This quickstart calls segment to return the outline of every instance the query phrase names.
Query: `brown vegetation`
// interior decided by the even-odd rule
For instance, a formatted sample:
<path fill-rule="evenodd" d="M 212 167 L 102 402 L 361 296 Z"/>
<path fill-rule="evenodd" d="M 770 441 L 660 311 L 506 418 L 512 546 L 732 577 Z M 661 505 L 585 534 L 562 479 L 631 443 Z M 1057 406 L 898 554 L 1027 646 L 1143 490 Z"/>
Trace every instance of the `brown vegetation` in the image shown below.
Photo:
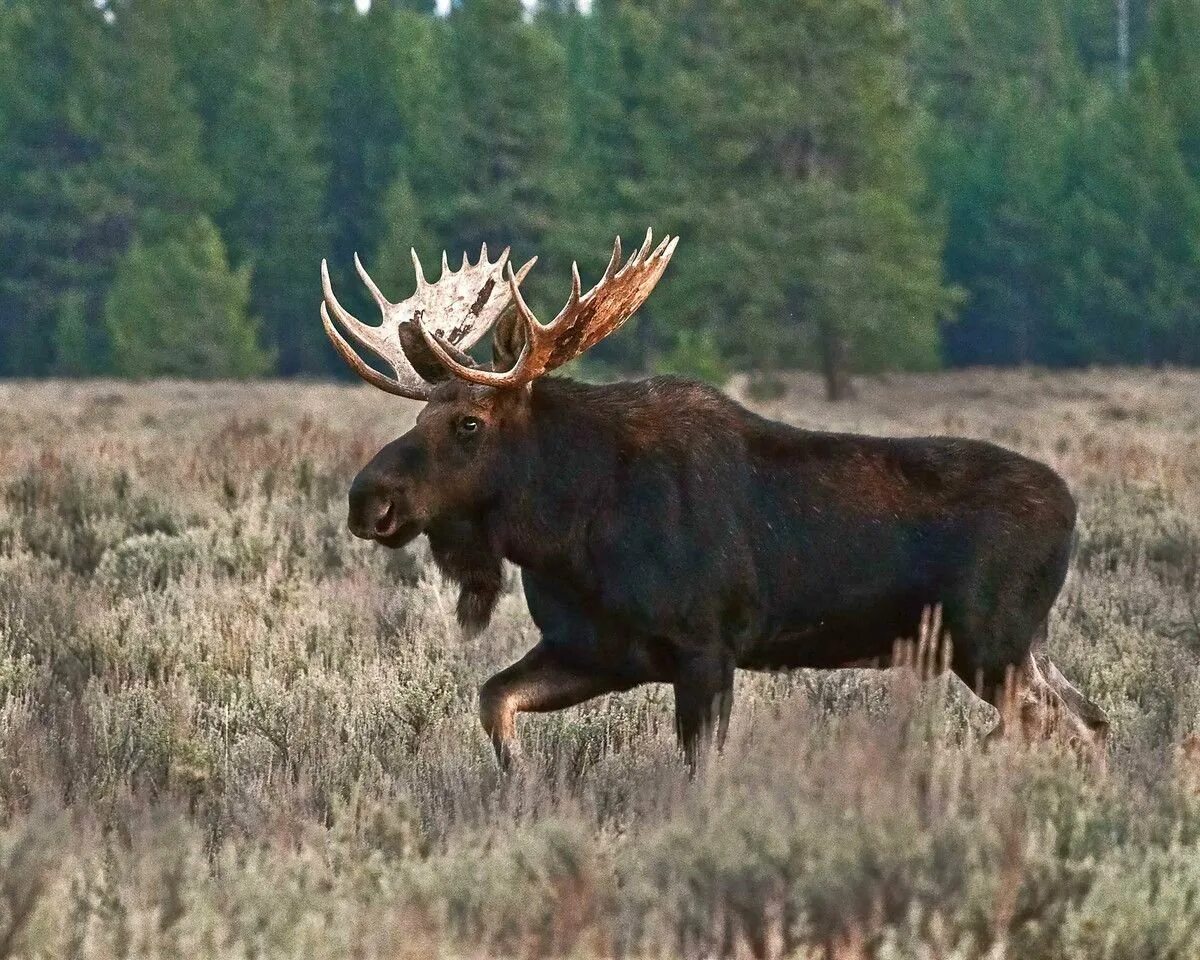
<path fill-rule="evenodd" d="M 1191 958 L 1200 954 L 1200 813 L 1194 769 L 1200 710 L 1200 375 L 1137 371 L 1111 374 L 967 373 L 863 381 L 854 404 L 826 406 L 814 379 L 799 379 L 764 412 L 795 423 L 891 434 L 958 433 L 991 439 L 1048 462 L 1068 478 L 1081 504 L 1078 556 L 1050 628 L 1050 653 L 1114 721 L 1109 774 L 1100 778 L 1054 747 L 979 749 L 992 717 L 948 680 L 919 686 L 904 672 L 741 676 L 730 748 L 693 784 L 676 752 L 669 692 L 652 687 L 527 722 L 528 764 L 502 779 L 475 716 L 479 681 L 532 644 L 532 626 L 511 581 L 488 631 L 467 640 L 454 623 L 454 599 L 419 546 L 398 555 L 353 540 L 345 531 L 345 488 L 358 465 L 408 425 L 417 407 L 361 386 L 6 383 L 0 389 L 0 955 L 23 956 L 703 956 Z"/>

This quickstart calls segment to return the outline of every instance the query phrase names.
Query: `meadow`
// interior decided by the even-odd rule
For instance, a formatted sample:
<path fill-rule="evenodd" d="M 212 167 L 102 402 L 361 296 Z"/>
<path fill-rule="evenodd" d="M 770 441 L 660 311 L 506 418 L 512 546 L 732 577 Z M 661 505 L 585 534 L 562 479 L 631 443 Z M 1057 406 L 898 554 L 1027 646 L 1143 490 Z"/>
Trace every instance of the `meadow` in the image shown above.
<path fill-rule="evenodd" d="M 691 781 L 675 748 L 670 690 L 652 687 L 521 722 L 525 762 L 502 777 L 476 720 L 477 685 L 535 642 L 515 571 L 489 629 L 467 640 L 453 621 L 454 594 L 432 567 L 423 544 L 395 553 L 354 540 L 345 529 L 345 489 L 358 466 L 410 423 L 417 407 L 356 385 L 0 381 L 0 957 L 88 958 L 771 957 L 901 960 L 1196 959 L 1200 947 L 1200 373 L 1130 370 L 1063 374 L 989 371 L 864 379 L 853 403 L 826 405 L 817 380 L 799 374 L 759 410 L 798 425 L 891 434 L 955 433 L 985 438 L 1045 460 L 1066 475 L 1081 504 L 1077 557 L 1050 627 L 1050 656 L 1113 720 L 1108 772 L 1087 769 L 1057 746 L 980 748 L 995 715 L 946 678 L 922 683 L 898 670 L 741 676 L 728 750 Z"/>

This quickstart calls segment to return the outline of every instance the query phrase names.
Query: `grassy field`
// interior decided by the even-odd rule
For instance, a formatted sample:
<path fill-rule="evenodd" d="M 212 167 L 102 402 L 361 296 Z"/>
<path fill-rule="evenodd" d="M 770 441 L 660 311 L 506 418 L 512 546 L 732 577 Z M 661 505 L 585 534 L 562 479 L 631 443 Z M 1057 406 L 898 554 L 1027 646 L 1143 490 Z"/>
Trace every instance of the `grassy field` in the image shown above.
<path fill-rule="evenodd" d="M 691 783 L 675 750 L 669 692 L 655 687 L 521 722 L 527 764 L 503 779 L 475 719 L 476 686 L 534 642 L 515 573 L 489 630 L 469 641 L 457 632 L 451 593 L 427 561 L 424 545 L 396 554 L 353 540 L 344 528 L 345 490 L 358 465 L 409 424 L 415 408 L 361 386 L 0 383 L 0 957 L 573 957 L 1078 958 L 1200 958 L 1200 739 L 1186 740 L 1200 729 L 1200 374 L 1134 371 L 1090 374 L 976 373 L 863 381 L 858 401 L 831 408 L 813 380 L 799 378 L 765 411 L 795 424 L 893 434 L 953 433 L 984 437 L 1046 460 L 1066 475 L 1081 502 L 1079 553 L 1051 626 L 1051 656 L 1113 719 L 1113 744 L 1107 776 L 1085 771 L 1054 747 L 979 749 L 994 716 L 951 683 L 860 671 L 741 677 L 729 750 Z"/>

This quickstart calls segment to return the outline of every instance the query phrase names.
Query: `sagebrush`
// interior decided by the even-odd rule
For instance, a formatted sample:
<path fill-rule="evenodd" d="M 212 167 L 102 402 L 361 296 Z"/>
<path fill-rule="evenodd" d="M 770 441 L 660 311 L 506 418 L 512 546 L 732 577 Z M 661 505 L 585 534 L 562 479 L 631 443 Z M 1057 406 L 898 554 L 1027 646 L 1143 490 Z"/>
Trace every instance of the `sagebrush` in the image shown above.
<path fill-rule="evenodd" d="M 1053 658 L 1114 720 L 1110 771 L 1103 777 L 1054 747 L 980 749 L 994 716 L 947 680 L 919 683 L 908 674 L 858 671 L 741 677 L 730 748 L 693 782 L 676 751 L 669 691 L 652 687 L 522 722 L 527 762 L 504 778 L 476 721 L 476 686 L 535 641 L 514 573 L 491 627 L 474 640 L 459 635 L 451 592 L 418 548 L 396 554 L 353 540 L 344 529 L 345 486 L 361 462 L 409 423 L 416 408 L 357 387 L 265 385 L 5 383 L 0 397 L 0 957 L 800 956 L 907 958 L 1200 957 L 1200 741 L 1188 738 L 1200 727 L 1200 374 L 1134 371 L 1064 375 L 987 372 L 865 381 L 855 404 L 826 406 L 814 381 L 796 377 L 764 412 L 805 426 L 981 436 L 1046 460 L 1066 475 L 1082 504 L 1077 558 L 1050 628 Z"/>

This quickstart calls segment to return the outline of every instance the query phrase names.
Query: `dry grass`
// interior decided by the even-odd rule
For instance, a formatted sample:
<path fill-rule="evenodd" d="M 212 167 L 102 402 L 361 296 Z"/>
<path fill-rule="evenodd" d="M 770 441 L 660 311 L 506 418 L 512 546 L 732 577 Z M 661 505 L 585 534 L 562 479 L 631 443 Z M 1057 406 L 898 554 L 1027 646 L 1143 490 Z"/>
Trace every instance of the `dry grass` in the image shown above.
<path fill-rule="evenodd" d="M 534 641 L 515 579 L 489 631 L 469 642 L 453 626 L 453 599 L 419 549 L 396 555 L 352 540 L 344 529 L 344 489 L 357 466 L 410 422 L 414 409 L 361 387 L 0 383 L 0 874 L 0 956 L 79 957 L 779 956 L 849 958 L 1127 958 L 1200 956 L 1200 375 L 1133 371 L 1083 374 L 975 373 L 865 381 L 858 402 L 831 408 L 803 378 L 766 411 L 794 423 L 896 434 L 950 432 L 986 437 L 1045 459 L 1068 476 L 1082 503 L 1079 557 L 1051 629 L 1054 659 L 1113 716 L 1115 744 L 1108 777 L 1096 778 L 1053 749 L 979 751 L 990 716 L 951 684 L 858 672 L 741 678 L 731 749 L 693 784 L 675 753 L 669 697 L 654 687 L 523 723 L 529 765 L 507 780 L 498 775 L 474 715 L 477 684 Z"/>

